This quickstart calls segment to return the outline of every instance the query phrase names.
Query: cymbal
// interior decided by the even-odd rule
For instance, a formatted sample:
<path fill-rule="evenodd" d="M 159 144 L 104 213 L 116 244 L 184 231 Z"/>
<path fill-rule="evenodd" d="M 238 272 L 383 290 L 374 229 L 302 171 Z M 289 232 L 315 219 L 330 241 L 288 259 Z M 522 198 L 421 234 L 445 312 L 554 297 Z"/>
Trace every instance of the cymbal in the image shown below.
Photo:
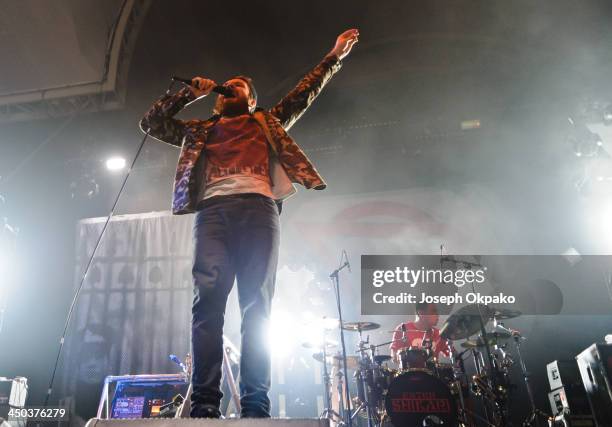
<path fill-rule="evenodd" d="M 485 336 L 490 346 L 496 345 L 502 341 L 511 338 L 512 334 L 505 332 L 488 332 Z M 473 348 L 479 348 L 485 346 L 485 342 L 482 337 L 483 336 L 478 336 L 477 339 L 473 339 L 467 340 L 461 344 L 461 347 L 470 349 Z"/>
<path fill-rule="evenodd" d="M 481 305 L 471 304 L 463 307 L 450 315 L 440 330 L 440 336 L 443 338 L 453 340 L 465 339 L 477 333 L 481 328 L 480 316 L 485 326 L 492 317 L 492 311 L 487 305 Z"/>
<path fill-rule="evenodd" d="M 380 365 L 381 364 L 386 361 L 391 360 L 391 356 L 389 355 L 374 355 L 373 358 L 374 362 Z"/>
<path fill-rule="evenodd" d="M 342 328 L 343 329 L 349 331 L 365 331 L 374 330 L 380 328 L 380 324 L 373 322 L 344 322 Z"/>
<path fill-rule="evenodd" d="M 513 310 L 502 308 L 494 307 L 490 307 L 492 310 L 492 317 L 493 317 L 499 320 L 508 319 L 509 319 L 521 316 L 521 312 L 517 310 Z"/>
<path fill-rule="evenodd" d="M 327 363 L 341 369 L 343 368 L 342 357 L 341 353 L 335 355 L 327 357 Z M 352 370 L 356 370 L 359 366 L 359 358 L 356 356 L 347 356 L 347 369 Z M 312 357 L 319 362 L 323 363 L 323 356 L 322 351 L 318 353 L 313 353 Z"/>
<path fill-rule="evenodd" d="M 304 342 L 300 345 L 305 348 L 311 349 L 317 349 L 322 350 L 323 348 L 323 343 L 319 342 L 320 343 L 310 342 Z M 332 349 L 338 346 L 337 342 L 329 340 L 328 339 L 325 343 L 325 348 L 328 349 Z"/>
<path fill-rule="evenodd" d="M 319 362 L 323 363 L 323 353 L 321 352 L 317 353 L 313 353 L 312 355 L 313 359 L 314 359 Z M 328 363 L 330 363 L 329 361 L 328 359 Z M 328 358 L 329 360 L 329 355 Z"/>

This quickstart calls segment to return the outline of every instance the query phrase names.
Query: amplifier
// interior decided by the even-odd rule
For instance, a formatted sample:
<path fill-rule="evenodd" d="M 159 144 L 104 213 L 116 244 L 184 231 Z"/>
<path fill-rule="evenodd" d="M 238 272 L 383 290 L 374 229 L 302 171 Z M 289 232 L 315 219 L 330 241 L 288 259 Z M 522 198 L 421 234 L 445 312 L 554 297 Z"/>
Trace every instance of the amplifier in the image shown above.
<path fill-rule="evenodd" d="M 18 377 L 12 378 L 0 377 L 0 418 L 10 421 L 13 421 L 12 417 L 8 417 L 8 412 L 11 407 L 18 408 L 22 408 L 25 406 L 27 394 L 27 379 L 24 377 Z"/>
<path fill-rule="evenodd" d="M 588 401 L 583 387 L 567 386 L 569 387 L 561 387 L 548 393 L 548 396 L 551 409 L 553 415 L 563 414 L 582 415 L 590 415 L 591 413 Z"/>
<path fill-rule="evenodd" d="M 593 415 L 598 426 L 609 426 L 612 418 L 612 344 L 593 344 L 576 357 L 582 380 Z"/>
<path fill-rule="evenodd" d="M 579 385 L 582 389 L 582 384 L 576 360 L 556 360 L 547 364 L 547 375 L 550 387 L 550 390 L 558 389 L 564 386 L 575 385 Z"/>
<path fill-rule="evenodd" d="M 161 374 L 159 375 L 138 375 L 110 376 L 106 377 L 98 409 L 97 418 L 118 419 L 157 418 L 161 416 L 162 407 L 167 406 L 177 395 L 186 396 L 189 384 L 186 374 Z"/>
<path fill-rule="evenodd" d="M 591 416 L 581 415 L 576 415 L 562 414 L 556 416 L 551 420 L 549 422 L 549 427 L 596 427 L 595 422 Z"/>

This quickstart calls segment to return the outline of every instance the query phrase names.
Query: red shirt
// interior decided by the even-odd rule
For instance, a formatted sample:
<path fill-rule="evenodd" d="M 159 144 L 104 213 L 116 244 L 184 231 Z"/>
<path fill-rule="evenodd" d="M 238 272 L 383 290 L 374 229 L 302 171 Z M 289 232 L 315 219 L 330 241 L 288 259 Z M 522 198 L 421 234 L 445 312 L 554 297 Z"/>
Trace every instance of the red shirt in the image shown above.
<path fill-rule="evenodd" d="M 269 167 L 268 145 L 264 132 L 254 118 L 247 114 L 234 117 L 222 117 L 211 130 L 205 146 L 206 164 L 206 184 L 209 185 L 232 176 L 246 176 L 270 182 Z"/>
<path fill-rule="evenodd" d="M 431 341 L 433 346 L 434 354 L 436 357 L 440 352 L 447 356 L 451 355 L 446 341 L 441 338 L 439 329 L 433 328 L 429 331 L 425 332 L 421 331 L 415 326 L 414 322 L 407 322 L 397 326 L 394 332 L 393 338 L 393 342 L 390 347 L 390 350 L 397 351 L 403 348 L 415 347 L 419 348 L 422 347 L 423 339 Z M 403 334 L 402 329 L 402 325 L 405 325 L 406 329 L 406 342 L 402 341 Z"/>

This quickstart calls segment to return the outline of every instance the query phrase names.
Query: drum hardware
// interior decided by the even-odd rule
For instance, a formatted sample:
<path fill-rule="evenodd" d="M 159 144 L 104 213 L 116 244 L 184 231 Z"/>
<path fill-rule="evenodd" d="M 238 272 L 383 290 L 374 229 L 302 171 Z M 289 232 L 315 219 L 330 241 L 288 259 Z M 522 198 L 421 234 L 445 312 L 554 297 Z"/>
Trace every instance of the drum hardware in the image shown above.
<path fill-rule="evenodd" d="M 474 360 L 476 375 L 469 381 L 472 394 L 481 397 L 487 420 L 497 425 L 505 425 L 508 395 L 512 385 L 509 380 L 509 373 L 516 360 L 506 351 L 511 338 L 515 338 L 516 331 L 506 328 L 499 320 L 515 318 L 522 314 L 518 311 L 484 305 L 471 304 L 461 308 L 451 315 L 441 328 L 441 336 L 451 340 L 467 339 L 460 347 L 470 352 Z M 487 332 L 485 327 L 492 319 L 493 327 L 491 331 Z M 520 348 L 517 352 L 520 361 Z"/>
<path fill-rule="evenodd" d="M 322 351 L 317 353 L 313 353 L 312 357 L 317 361 L 323 363 L 323 360 L 326 360 L 326 364 L 340 369 L 342 362 L 342 357 L 341 353 L 337 353 L 333 355 L 326 355 L 325 358 Z M 347 366 L 349 370 L 355 370 L 359 369 L 359 358 L 356 356 L 347 356 Z"/>
<path fill-rule="evenodd" d="M 358 355 L 358 366 L 354 376 L 357 386 L 357 397 L 352 400 L 356 407 L 351 417 L 359 416 L 368 420 L 368 427 L 380 427 L 385 416 L 384 397 L 392 380 L 396 374 L 395 370 L 387 369 L 381 365 L 392 358 L 388 355 L 377 355 L 376 352 L 380 347 L 388 345 L 396 341 L 391 341 L 376 345 L 369 344 L 369 336 L 364 339 L 363 331 L 378 329 L 381 325 L 371 322 L 346 322 L 343 327 L 347 330 L 359 333 L 359 341 L 357 349 Z"/>
<path fill-rule="evenodd" d="M 378 364 L 379 365 L 383 365 L 381 364 L 392 359 L 392 357 L 388 355 L 374 355 L 373 358 L 374 362 Z"/>
<path fill-rule="evenodd" d="M 321 351 L 312 355 L 315 360 L 323 363 L 323 379 L 325 406 L 320 418 L 328 419 L 331 423 L 335 423 L 337 425 L 344 425 L 341 415 L 333 409 L 331 391 L 332 385 L 331 376 L 328 369 L 328 364 L 330 360 L 327 351 L 337 347 L 337 343 L 332 341 L 327 338 L 327 333 L 330 329 L 323 324 L 321 328 L 323 337 L 321 344 L 317 345 L 310 342 L 305 342 L 301 345 L 306 348 L 317 348 Z M 339 396 L 340 402 L 342 402 L 342 392 Z M 330 320 L 325 318 L 324 317 L 323 321 Z M 340 385 L 340 392 L 342 389 Z M 331 359 L 332 361 L 336 359 Z"/>
<path fill-rule="evenodd" d="M 451 424 L 464 426 L 476 424 L 502 426 L 506 425 L 507 408 L 510 391 L 514 386 L 509 382 L 509 371 L 516 361 L 524 365 L 520 351 L 520 341 L 516 354 L 509 351 L 510 341 L 521 334 L 505 327 L 499 320 L 519 316 L 520 312 L 486 306 L 471 305 L 461 308 L 451 315 L 443 327 L 444 336 L 449 342 L 453 339 L 467 339 L 461 346 L 463 350 L 457 353 L 452 345 L 448 342 L 452 363 L 442 363 L 432 356 L 432 340 L 423 340 L 424 347 L 409 347 L 399 351 L 400 370 L 390 369 L 384 366 L 392 356 L 375 354 L 382 347 L 397 342 L 407 342 L 403 338 L 374 345 L 370 344 L 369 336 L 365 337 L 363 332 L 380 328 L 379 324 L 371 322 L 351 322 L 341 323 L 341 329 L 359 333 L 359 341 L 356 350 L 357 355 L 344 358 L 340 352 L 331 355 L 322 353 L 334 347 L 328 340 L 318 348 L 322 351 L 312 355 L 315 359 L 331 365 L 336 369 L 346 362 L 347 369 L 355 369 L 354 377 L 358 395 L 349 400 L 345 391 L 347 378 L 346 371 L 338 369 L 335 376 L 339 379 L 337 389 L 340 405 L 337 412 L 325 413 L 329 419 L 341 419 L 339 414 L 346 413 L 343 424 L 358 417 L 367 419 L 369 427 L 381 427 L 389 421 L 397 426 Z M 484 413 L 475 413 L 472 407 L 465 407 L 468 394 L 479 397 L 483 401 Z M 467 355 L 474 359 L 476 373 L 472 376 L 467 375 L 464 362 Z M 433 410 L 445 407 L 451 401 L 450 421 L 445 420 Z M 429 401 L 414 398 L 419 386 L 425 387 Z M 536 415 L 526 420 L 524 425 L 538 425 L 536 417 L 543 413 L 535 410 Z M 402 421 L 403 416 L 416 417 L 416 424 L 407 424 L 415 420 Z M 493 327 L 488 331 L 483 327 L 493 320 Z M 417 407 L 425 412 L 402 411 Z M 355 409 L 349 412 L 348 407 L 352 404 Z"/>
<path fill-rule="evenodd" d="M 478 336 L 475 340 L 469 339 L 462 343 L 461 347 L 469 349 L 478 347 L 479 348 L 485 347 L 485 338 L 489 346 L 499 346 L 502 341 L 511 338 L 511 334 L 504 332 L 487 332 L 484 339 L 482 335 Z"/>
<path fill-rule="evenodd" d="M 341 425 L 346 425 L 345 417 L 344 415 L 347 409 L 345 407 L 345 400 L 349 400 L 347 397 L 350 395 L 345 395 L 346 387 L 345 389 L 344 384 L 345 376 L 342 370 L 338 369 L 335 376 L 337 379 L 337 388 L 336 392 L 338 397 L 338 407 L 339 409 L 337 414 L 341 421 L 338 423 Z"/>
<path fill-rule="evenodd" d="M 312 349 L 317 349 L 322 351 L 323 349 L 327 349 L 327 350 L 336 348 L 338 346 L 337 342 L 336 342 L 329 340 L 323 344 L 308 342 L 304 342 L 300 345 L 305 348 Z"/>
<path fill-rule="evenodd" d="M 451 314 L 441 330 L 441 335 L 451 339 L 459 339 L 468 338 L 480 331 L 480 336 L 485 338 L 487 333 L 485 327 L 492 317 L 492 310 L 488 306 L 472 304 L 462 307 L 455 314 Z M 505 425 L 503 410 L 499 406 L 494 394 L 488 393 L 488 390 L 497 390 L 497 374 L 489 376 L 483 375 L 484 371 L 487 367 L 487 363 L 483 360 L 482 353 L 476 350 L 477 344 L 473 349 L 476 373 L 472 380 L 477 386 L 475 394 L 481 397 L 487 420 L 491 420 L 491 414 L 495 420 L 499 419 L 501 425 Z M 488 340 L 484 339 L 482 342 L 488 362 L 489 371 L 493 373 L 496 368 L 494 364 L 490 346 Z M 492 414 L 487 409 L 488 405 L 492 411 Z"/>
<path fill-rule="evenodd" d="M 496 320 L 505 320 L 518 317 L 522 314 L 520 311 L 496 307 L 489 307 L 491 310 L 491 317 Z M 502 327 L 504 325 L 500 324 Z M 506 331 L 510 332 L 509 330 Z"/>
<path fill-rule="evenodd" d="M 532 389 L 531 388 L 530 379 L 530 374 L 527 370 L 526 365 L 522 356 L 521 347 L 521 341 L 526 339 L 520 335 L 520 331 L 512 331 L 512 336 L 515 343 L 516 354 L 518 358 L 520 368 L 527 392 L 528 397 L 531 408 L 531 412 L 523 422 L 522 426 L 531 426 L 540 427 L 539 417 L 548 418 L 550 417 L 536 407 Z"/>
<path fill-rule="evenodd" d="M 413 362 L 405 362 L 406 370 L 371 369 L 372 375 L 379 381 L 372 381 L 368 379 L 368 387 L 376 392 L 370 394 L 371 405 L 375 408 L 378 414 L 377 421 L 383 425 L 390 416 L 385 407 L 385 396 L 388 395 L 390 385 L 400 376 L 405 373 L 421 373 L 442 382 L 450 393 L 459 404 L 455 409 L 459 420 L 467 420 L 463 391 L 463 383 L 468 383 L 462 358 L 467 350 L 455 356 L 452 345 L 448 346 L 451 351 L 451 357 L 455 360 L 459 360 L 457 364 L 439 363 L 437 358 L 431 356 L 431 340 L 424 339 L 425 349 L 416 347 L 405 349 L 404 353 L 404 360 L 413 360 Z M 395 342 L 406 342 L 403 338 L 376 345 L 371 345 L 370 349 L 374 355 L 372 361 L 378 356 L 374 354 L 377 348 L 390 345 Z M 389 361 L 391 356 L 385 356 L 380 360 Z M 423 422 L 434 422 L 431 419 L 427 420 L 423 419 Z M 427 334 L 427 331 L 420 331 Z"/>
<path fill-rule="evenodd" d="M 459 309 L 455 316 L 451 315 L 441 330 L 441 336 L 448 339 L 458 339 L 467 338 L 479 331 L 482 337 L 486 337 L 486 325 L 491 319 L 495 319 L 504 316 L 508 316 L 521 315 L 518 312 L 514 313 L 504 309 L 498 309 L 482 304 L 470 304 Z M 487 339 L 483 339 L 488 368 L 492 374 L 488 379 L 489 385 L 493 390 L 498 390 L 498 375 L 497 366 L 493 360 L 491 348 Z M 463 269 L 481 268 L 485 267 L 479 262 L 473 262 L 455 259 L 454 257 L 441 257 L 440 262 L 440 268 L 445 261 L 455 265 L 462 265 Z M 500 405 L 498 401 L 491 402 L 491 404 L 496 422 L 501 426 L 506 426 L 506 414 L 504 405 Z M 472 293 L 476 293 L 475 285 L 472 281 L 471 286 Z M 461 338 L 457 336 L 463 335 Z"/>
<path fill-rule="evenodd" d="M 342 326 L 351 331 L 357 331 L 359 334 L 359 343 L 358 347 L 359 359 L 359 370 L 355 373 L 355 378 L 358 385 L 358 389 L 361 388 L 362 394 L 360 397 L 360 404 L 356 409 L 352 415 L 353 418 L 365 410 L 366 416 L 368 423 L 368 427 L 373 427 L 379 425 L 378 411 L 375 406 L 376 394 L 375 396 L 376 389 L 373 385 L 373 380 L 378 367 L 374 364 L 373 359 L 377 347 L 369 344 L 369 335 L 364 341 L 363 336 L 363 331 L 378 329 L 381 325 L 371 322 L 355 322 L 353 323 L 346 323 Z"/>
<path fill-rule="evenodd" d="M 373 322 L 343 322 L 342 329 L 349 331 L 362 333 L 361 332 L 365 331 L 380 329 L 380 324 Z"/>
<path fill-rule="evenodd" d="M 343 250 L 339 265 L 329 276 L 333 284 L 334 292 L 336 301 L 340 331 L 340 339 L 342 355 L 343 369 L 345 373 L 348 371 L 346 346 L 344 333 L 346 324 L 345 326 L 342 316 L 342 309 L 340 287 L 340 272 L 346 268 L 350 271 L 350 265 L 346 251 Z M 348 381 L 344 381 L 344 389 L 346 397 L 346 413 L 344 410 L 343 398 L 342 400 L 340 415 L 345 421 L 348 427 L 352 427 L 350 392 Z"/>
<path fill-rule="evenodd" d="M 481 321 L 486 325 L 491 318 L 491 311 L 487 305 L 481 305 L 471 304 L 460 308 L 456 313 L 451 314 L 440 330 L 440 335 L 442 338 L 449 339 L 453 341 L 469 338 L 479 332 L 482 332 Z"/>
<path fill-rule="evenodd" d="M 478 396 L 483 396 L 489 400 L 499 402 L 506 398 L 508 394 L 508 388 L 503 385 L 498 385 L 497 388 L 493 389 L 489 386 L 490 381 L 488 380 L 487 375 L 475 375 L 471 378 L 473 383 L 471 389 L 473 393 Z"/>
<path fill-rule="evenodd" d="M 468 420 L 468 413 L 466 408 L 464 392 L 464 382 L 466 389 L 469 382 L 467 376 L 465 366 L 465 360 L 462 356 L 469 350 L 465 350 L 461 353 L 455 354 L 455 350 L 453 345 L 449 345 L 451 360 L 453 360 L 453 381 L 451 385 L 451 391 L 454 390 L 459 399 L 460 411 L 459 416 L 462 421 L 467 424 Z"/>
<path fill-rule="evenodd" d="M 345 323 L 337 323 L 336 327 L 343 325 L 341 329 L 359 333 L 358 356 L 344 356 L 341 352 L 331 355 L 327 355 L 327 350 L 335 347 L 336 343 L 324 338 L 325 345 L 316 346 L 311 343 L 304 343 L 303 346 L 309 348 L 319 348 L 319 352 L 312 355 L 314 359 L 324 364 L 325 389 L 328 406 L 323 412 L 322 416 L 343 425 L 347 424 L 358 415 L 368 419 L 369 427 L 375 427 L 380 424 L 378 420 L 380 415 L 378 409 L 369 402 L 379 399 L 369 385 L 379 382 L 379 378 L 386 375 L 379 372 L 385 369 L 380 365 L 385 361 L 390 360 L 390 356 L 375 356 L 377 346 L 369 345 L 369 337 L 364 339 L 363 332 L 380 328 L 379 324 L 372 322 L 347 322 Z M 354 376 L 357 386 L 357 397 L 351 400 L 357 407 L 354 412 L 349 412 L 350 405 L 347 392 L 348 386 L 345 382 L 347 377 L 345 374 L 349 370 L 355 370 Z M 334 411 L 329 394 L 331 387 L 326 365 L 331 365 L 336 372 L 337 385 L 335 393 L 338 397 L 338 412 Z"/>

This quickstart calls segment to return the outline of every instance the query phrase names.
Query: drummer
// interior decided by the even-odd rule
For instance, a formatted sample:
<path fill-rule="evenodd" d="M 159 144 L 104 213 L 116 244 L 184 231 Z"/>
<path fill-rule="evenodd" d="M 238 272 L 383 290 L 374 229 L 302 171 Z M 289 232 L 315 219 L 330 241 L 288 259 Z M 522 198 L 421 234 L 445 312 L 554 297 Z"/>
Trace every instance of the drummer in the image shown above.
<path fill-rule="evenodd" d="M 432 349 L 434 357 L 439 358 L 441 355 L 447 358 L 450 356 L 450 350 L 446 341 L 441 338 L 439 329 L 435 327 L 437 325 L 439 318 L 436 305 L 432 303 L 417 303 L 414 321 L 409 321 L 398 325 L 395 329 L 393 337 L 393 342 L 390 346 L 391 355 L 395 361 L 399 363 L 398 355 L 400 350 L 407 348 Z"/>

